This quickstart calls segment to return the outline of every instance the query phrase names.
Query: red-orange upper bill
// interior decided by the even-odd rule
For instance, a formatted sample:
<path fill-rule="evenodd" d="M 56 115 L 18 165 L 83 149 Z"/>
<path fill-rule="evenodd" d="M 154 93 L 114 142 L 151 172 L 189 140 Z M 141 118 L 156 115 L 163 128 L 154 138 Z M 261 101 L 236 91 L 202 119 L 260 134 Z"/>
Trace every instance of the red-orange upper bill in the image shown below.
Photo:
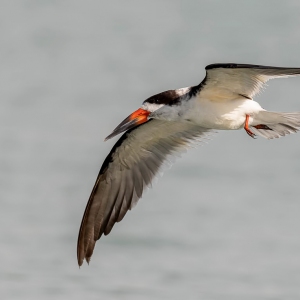
<path fill-rule="evenodd" d="M 149 116 L 150 112 L 141 108 L 139 108 L 139 109 L 135 111 L 125 119 L 114 129 L 112 133 L 105 138 L 105 141 L 121 133 L 137 126 L 147 121 Z"/>

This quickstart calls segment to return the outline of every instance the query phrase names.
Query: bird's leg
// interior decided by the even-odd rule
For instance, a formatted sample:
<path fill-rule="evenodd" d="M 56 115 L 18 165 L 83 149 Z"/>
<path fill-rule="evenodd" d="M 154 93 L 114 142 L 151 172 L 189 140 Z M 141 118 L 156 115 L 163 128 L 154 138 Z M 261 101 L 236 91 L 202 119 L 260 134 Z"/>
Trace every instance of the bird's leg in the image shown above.
<path fill-rule="evenodd" d="M 249 123 L 249 116 L 250 115 L 246 114 L 246 118 L 244 128 L 246 132 L 250 137 L 255 138 L 255 134 L 249 129 L 248 121 Z"/>

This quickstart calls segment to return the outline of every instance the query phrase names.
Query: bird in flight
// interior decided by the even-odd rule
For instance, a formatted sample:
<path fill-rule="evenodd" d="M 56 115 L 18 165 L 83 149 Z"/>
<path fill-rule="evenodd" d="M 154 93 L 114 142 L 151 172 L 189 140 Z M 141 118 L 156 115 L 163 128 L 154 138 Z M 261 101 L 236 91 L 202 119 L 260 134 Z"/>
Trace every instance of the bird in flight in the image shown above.
<path fill-rule="evenodd" d="M 261 136 L 268 139 L 278 138 L 300 130 L 300 112 L 283 113 L 267 111 L 252 99 L 261 89 L 268 80 L 279 77 L 300 76 L 300 68 L 287 68 L 242 64 L 229 63 L 227 64 L 213 64 L 206 67 L 206 77 L 199 85 L 162 92 L 145 100 L 140 108 L 123 120 L 105 140 L 109 139 L 121 133 L 125 132 L 116 143 L 104 161 L 97 178 L 86 207 L 81 224 L 78 238 L 77 253 L 78 265 L 82 265 L 84 259 L 89 263 L 97 240 L 103 235 L 109 234 L 115 223 L 121 221 L 128 210 L 132 209 L 142 195 L 145 188 L 150 186 L 153 179 L 165 164 L 174 156 L 184 150 L 193 142 L 203 140 L 212 129 L 227 130 L 244 129 L 250 137 Z"/>

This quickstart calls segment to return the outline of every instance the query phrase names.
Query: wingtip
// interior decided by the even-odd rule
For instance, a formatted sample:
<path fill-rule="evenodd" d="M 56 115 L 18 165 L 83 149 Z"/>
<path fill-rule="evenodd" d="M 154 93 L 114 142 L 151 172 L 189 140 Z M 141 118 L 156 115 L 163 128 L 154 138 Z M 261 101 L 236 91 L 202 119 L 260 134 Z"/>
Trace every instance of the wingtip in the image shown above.
<path fill-rule="evenodd" d="M 83 263 L 83 260 L 78 259 L 78 262 L 79 270 L 82 265 Z"/>
<path fill-rule="evenodd" d="M 80 259 L 80 261 L 78 258 L 78 264 L 79 270 L 83 264 L 84 259 Z M 88 265 L 89 265 L 90 261 L 90 257 L 88 258 L 86 257 L 85 259 Z"/>

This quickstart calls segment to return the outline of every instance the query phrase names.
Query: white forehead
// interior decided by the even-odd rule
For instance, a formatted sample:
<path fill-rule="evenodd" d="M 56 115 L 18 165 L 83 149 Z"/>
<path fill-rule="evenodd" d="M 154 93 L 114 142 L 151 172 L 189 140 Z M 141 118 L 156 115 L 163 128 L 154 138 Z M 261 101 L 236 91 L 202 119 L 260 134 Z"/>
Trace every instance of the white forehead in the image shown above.
<path fill-rule="evenodd" d="M 164 106 L 164 104 L 160 104 L 150 103 L 147 102 L 145 103 L 141 106 L 141 108 L 150 112 L 154 112 L 155 111 L 163 106 Z"/>

